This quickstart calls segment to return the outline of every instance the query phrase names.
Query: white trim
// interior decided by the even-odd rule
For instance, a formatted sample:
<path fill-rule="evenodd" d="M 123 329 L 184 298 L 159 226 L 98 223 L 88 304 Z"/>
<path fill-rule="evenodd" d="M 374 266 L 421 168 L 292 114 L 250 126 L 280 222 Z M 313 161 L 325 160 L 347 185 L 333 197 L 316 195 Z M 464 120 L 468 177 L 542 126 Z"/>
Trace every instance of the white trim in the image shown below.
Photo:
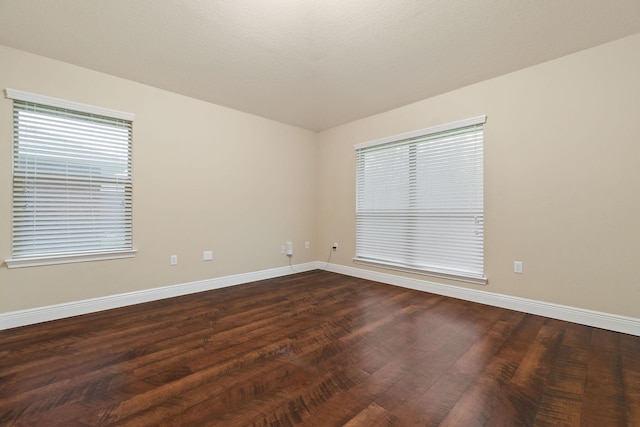
<path fill-rule="evenodd" d="M 134 121 L 135 114 L 91 105 L 32 93 L 8 88 L 6 88 L 5 93 L 7 98 L 26 102 L 31 102 L 44 105 L 77 111 L 130 121 Z"/>
<path fill-rule="evenodd" d="M 471 289 L 448 285 L 383 273 L 352 267 L 334 264 L 319 263 L 320 268 L 337 273 L 402 287 L 436 294 L 518 311 L 586 325 L 633 335 L 640 336 L 640 318 L 629 317 L 529 299 L 499 294 L 482 290 Z"/>
<path fill-rule="evenodd" d="M 478 116 L 432 127 L 400 134 L 360 143 L 354 145 L 354 149 L 357 150 L 384 144 L 428 135 L 464 127 L 478 124 L 482 124 L 486 122 L 486 114 Z"/>
<path fill-rule="evenodd" d="M 193 282 L 131 292 L 84 300 L 10 312 L 0 314 L 0 330 L 12 328 L 85 314 L 184 295 L 226 287 L 313 270 L 318 268 L 318 262 L 307 263 L 240 274 Z"/>
<path fill-rule="evenodd" d="M 318 269 L 421 291 L 552 318 L 639 336 L 640 336 L 640 319 L 539 301 L 431 282 L 357 268 L 317 261 L 301 264 L 205 280 L 79 301 L 16 311 L 0 314 L 0 330 L 22 326 L 110 309 L 226 287 Z"/>
<path fill-rule="evenodd" d="M 356 257 L 352 259 L 355 264 L 366 265 L 393 270 L 398 271 L 446 279 L 464 282 L 481 285 L 486 285 L 489 280 L 485 277 L 477 277 L 454 273 L 440 272 L 408 267 L 387 262 L 375 261 Z"/>
<path fill-rule="evenodd" d="M 129 258 L 134 258 L 137 250 L 128 250 L 124 251 L 118 251 L 82 254 L 57 255 L 44 257 L 32 257 L 4 260 L 8 268 L 17 268 L 50 265 L 70 263 L 81 262 L 107 260 Z"/>

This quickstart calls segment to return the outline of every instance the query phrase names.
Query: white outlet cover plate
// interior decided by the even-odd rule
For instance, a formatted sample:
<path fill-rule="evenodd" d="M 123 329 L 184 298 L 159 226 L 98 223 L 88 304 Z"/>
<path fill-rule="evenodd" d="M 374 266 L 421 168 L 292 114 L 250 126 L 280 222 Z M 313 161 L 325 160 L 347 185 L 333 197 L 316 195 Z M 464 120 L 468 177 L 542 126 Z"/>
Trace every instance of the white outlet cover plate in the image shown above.
<path fill-rule="evenodd" d="M 514 261 L 514 272 L 520 274 L 524 273 L 523 272 L 523 265 L 522 261 Z"/>

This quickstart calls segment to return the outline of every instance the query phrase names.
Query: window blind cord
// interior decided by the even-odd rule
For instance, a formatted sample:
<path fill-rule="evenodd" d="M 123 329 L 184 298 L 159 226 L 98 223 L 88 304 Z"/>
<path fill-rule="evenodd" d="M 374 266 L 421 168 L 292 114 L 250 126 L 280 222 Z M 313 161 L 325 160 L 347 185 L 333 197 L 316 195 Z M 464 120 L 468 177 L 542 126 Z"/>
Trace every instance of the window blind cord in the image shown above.
<path fill-rule="evenodd" d="M 295 273 L 299 273 L 293 268 L 292 263 L 292 256 L 294 255 L 287 255 L 288 261 L 289 259 L 289 263 L 290 269 Z"/>
<path fill-rule="evenodd" d="M 327 270 L 331 257 L 333 250 L 333 246 L 331 246 L 330 250 L 329 248 L 329 253 L 324 270 Z"/>

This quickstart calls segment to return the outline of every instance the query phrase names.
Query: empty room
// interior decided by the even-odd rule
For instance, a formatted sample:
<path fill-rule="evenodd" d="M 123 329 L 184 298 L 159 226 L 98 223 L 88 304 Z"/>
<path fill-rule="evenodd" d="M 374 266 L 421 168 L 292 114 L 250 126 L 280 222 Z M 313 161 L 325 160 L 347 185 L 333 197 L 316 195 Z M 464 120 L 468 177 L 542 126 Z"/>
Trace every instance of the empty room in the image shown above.
<path fill-rule="evenodd" d="M 396 0 L 0 0 L 0 426 L 640 426 L 640 4 L 639 0 L 475 1 Z"/>

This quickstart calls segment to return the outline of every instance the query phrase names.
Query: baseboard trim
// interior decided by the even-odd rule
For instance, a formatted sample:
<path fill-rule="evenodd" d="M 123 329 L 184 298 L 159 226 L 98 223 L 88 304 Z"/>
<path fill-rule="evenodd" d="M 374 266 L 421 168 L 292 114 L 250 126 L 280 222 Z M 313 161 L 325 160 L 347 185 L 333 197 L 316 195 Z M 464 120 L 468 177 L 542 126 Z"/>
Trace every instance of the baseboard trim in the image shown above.
<path fill-rule="evenodd" d="M 54 320 L 95 312 L 137 304 L 226 287 L 303 272 L 316 269 L 318 265 L 316 261 L 307 263 L 240 274 L 193 282 L 131 292 L 84 300 L 47 306 L 4 313 L 0 313 L 0 330 L 12 328 Z"/>
<path fill-rule="evenodd" d="M 633 335 L 640 336 L 640 319 L 545 302 L 472 289 L 442 284 L 364 269 L 317 261 L 301 264 L 227 276 L 211 279 L 96 298 L 4 313 L 0 313 L 0 330 L 18 327 L 131 305 L 221 288 L 318 269 L 323 269 L 341 274 L 450 297 L 581 324 Z"/>
<path fill-rule="evenodd" d="M 557 304 L 472 289 L 442 284 L 390 274 L 352 267 L 334 264 L 317 263 L 319 268 L 346 275 L 402 287 L 470 301 L 571 322 L 633 335 L 640 336 L 640 319 Z"/>

